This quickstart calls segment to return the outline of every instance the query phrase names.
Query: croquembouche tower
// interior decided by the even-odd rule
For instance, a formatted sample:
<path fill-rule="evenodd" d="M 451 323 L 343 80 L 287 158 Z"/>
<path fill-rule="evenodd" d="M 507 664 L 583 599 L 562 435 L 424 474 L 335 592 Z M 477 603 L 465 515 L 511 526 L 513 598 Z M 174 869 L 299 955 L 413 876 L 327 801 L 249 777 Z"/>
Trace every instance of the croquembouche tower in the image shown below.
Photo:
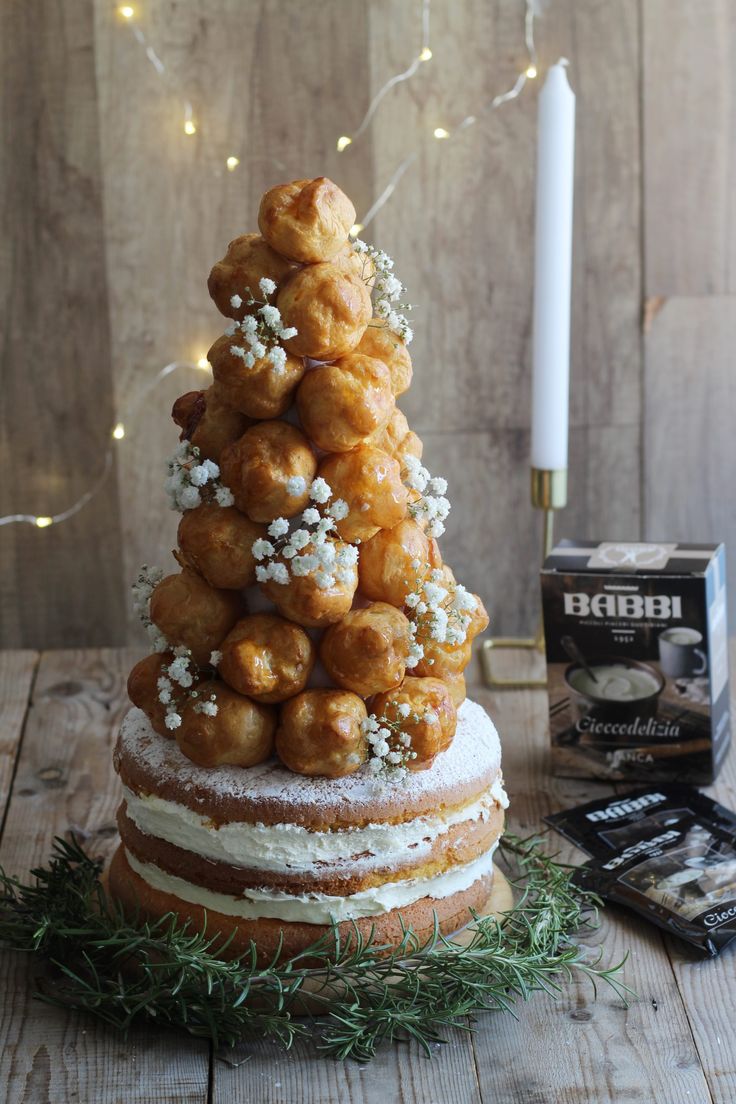
<path fill-rule="evenodd" d="M 264 195 L 259 210 L 259 231 L 236 238 L 209 274 L 209 294 L 230 323 L 209 351 L 213 385 L 179 397 L 171 413 L 181 433 L 165 485 L 173 507 L 181 512 L 175 574 L 143 568 L 133 593 L 154 650 L 134 667 L 127 684 L 133 707 L 123 723 L 114 758 L 125 793 L 119 813 L 121 842 L 110 868 L 109 890 L 121 904 L 153 918 L 169 912 L 229 938 L 226 954 L 240 953 L 254 940 L 262 956 L 297 953 L 336 923 L 374 930 L 379 941 L 399 941 L 403 923 L 426 937 L 436 918 L 444 933 L 458 928 L 487 902 L 505 805 L 497 734 L 485 711 L 465 698 L 464 676 L 474 635 L 488 624 L 482 602 L 458 584 L 437 545 L 449 507 L 444 479 L 432 478 L 421 463 L 422 444 L 395 403 L 413 377 L 401 286 L 388 255 L 348 236 L 356 214 L 348 197 L 327 178 L 277 185 Z"/>

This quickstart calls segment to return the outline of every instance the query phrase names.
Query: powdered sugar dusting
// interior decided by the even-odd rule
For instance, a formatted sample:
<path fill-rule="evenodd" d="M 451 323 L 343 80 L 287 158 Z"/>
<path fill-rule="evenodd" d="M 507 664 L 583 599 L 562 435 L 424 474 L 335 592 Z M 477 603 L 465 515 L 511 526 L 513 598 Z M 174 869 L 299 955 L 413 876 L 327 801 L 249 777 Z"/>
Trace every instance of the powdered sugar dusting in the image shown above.
<path fill-rule="evenodd" d="M 309 826 L 318 810 L 319 820 L 344 826 L 395 817 L 397 794 L 394 787 L 378 785 L 366 768 L 340 779 L 312 778 L 290 772 L 274 759 L 251 768 L 230 767 L 200 768 L 184 756 L 175 741 L 155 734 L 142 710 L 133 707 L 123 722 L 115 758 L 116 766 L 126 783 L 130 769 L 140 768 L 152 784 L 151 791 L 162 797 L 174 787 L 180 800 L 189 807 L 217 819 L 259 822 L 264 819 L 264 806 L 268 805 L 270 822 L 284 821 Z M 467 699 L 459 709 L 457 730 L 450 748 L 439 756 L 429 770 L 408 773 L 400 788 L 399 806 L 417 816 L 458 800 L 457 793 L 478 794 L 492 785 L 500 768 L 501 750 L 496 728 L 482 707 Z"/>

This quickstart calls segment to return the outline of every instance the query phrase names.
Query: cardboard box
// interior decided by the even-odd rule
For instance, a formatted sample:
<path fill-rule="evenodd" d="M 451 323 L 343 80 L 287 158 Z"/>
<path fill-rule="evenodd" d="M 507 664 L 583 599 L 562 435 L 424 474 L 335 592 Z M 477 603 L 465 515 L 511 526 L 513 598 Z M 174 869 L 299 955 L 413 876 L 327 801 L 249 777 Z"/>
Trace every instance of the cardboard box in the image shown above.
<path fill-rule="evenodd" d="M 548 677 L 552 770 L 557 775 L 631 781 L 683 781 L 706 785 L 716 777 L 730 745 L 725 550 L 723 545 L 565 541 L 555 547 L 542 567 L 542 594 Z"/>

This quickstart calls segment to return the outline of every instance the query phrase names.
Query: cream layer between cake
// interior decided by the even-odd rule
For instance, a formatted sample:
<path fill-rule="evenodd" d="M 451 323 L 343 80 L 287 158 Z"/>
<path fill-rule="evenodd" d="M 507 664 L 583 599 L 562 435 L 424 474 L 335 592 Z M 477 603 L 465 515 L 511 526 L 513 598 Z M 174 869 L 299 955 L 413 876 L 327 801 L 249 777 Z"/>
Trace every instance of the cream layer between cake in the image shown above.
<path fill-rule="evenodd" d="M 437 816 L 422 816 L 398 823 L 376 822 L 360 827 L 326 831 L 314 831 L 292 823 L 265 824 L 248 822 L 232 822 L 216 825 L 208 818 L 179 803 L 165 800 L 155 795 L 138 795 L 125 787 L 124 792 L 127 814 L 140 831 L 210 860 L 244 866 L 251 870 L 305 872 L 314 871 L 316 866 L 349 863 L 357 872 L 384 865 L 409 849 L 416 863 L 431 852 L 433 842 L 455 825 L 487 820 L 493 809 L 508 807 L 508 799 L 499 775 L 485 795 L 470 804 Z"/>
<path fill-rule="evenodd" d="M 343 897 L 314 893 L 296 895 L 265 889 L 248 889 L 240 898 L 215 892 L 164 871 L 156 865 L 141 862 L 126 849 L 125 855 L 132 869 L 154 889 L 169 893 L 183 900 L 226 915 L 249 920 L 267 918 L 313 924 L 326 924 L 380 915 L 394 909 L 404 908 L 425 897 L 440 900 L 467 889 L 477 881 L 492 874 L 496 841 L 490 849 L 468 864 L 454 867 L 434 877 L 391 882 Z"/>

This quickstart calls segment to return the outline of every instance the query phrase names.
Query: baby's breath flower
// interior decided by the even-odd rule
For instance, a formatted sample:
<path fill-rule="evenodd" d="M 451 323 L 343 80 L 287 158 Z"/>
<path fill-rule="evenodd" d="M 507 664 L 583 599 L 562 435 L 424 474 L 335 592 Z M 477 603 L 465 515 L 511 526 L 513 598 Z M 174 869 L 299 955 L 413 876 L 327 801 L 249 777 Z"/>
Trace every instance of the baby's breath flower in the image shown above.
<path fill-rule="evenodd" d="M 286 487 L 287 493 L 291 496 L 301 496 L 306 491 L 306 479 L 302 476 L 292 476 L 287 480 Z"/>
<path fill-rule="evenodd" d="M 318 503 L 323 504 L 329 500 L 332 494 L 332 490 L 323 477 L 317 477 L 311 484 L 309 493 L 312 500 Z"/>

